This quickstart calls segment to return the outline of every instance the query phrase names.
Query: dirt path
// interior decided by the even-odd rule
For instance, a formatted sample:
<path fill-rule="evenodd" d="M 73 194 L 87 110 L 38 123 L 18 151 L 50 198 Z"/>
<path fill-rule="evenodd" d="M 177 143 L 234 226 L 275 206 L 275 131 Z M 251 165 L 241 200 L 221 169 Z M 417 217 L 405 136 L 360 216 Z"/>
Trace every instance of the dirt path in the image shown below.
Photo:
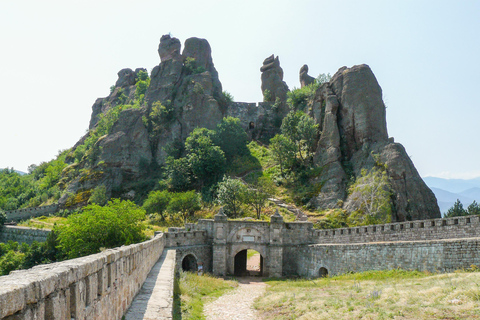
<path fill-rule="evenodd" d="M 257 315 L 253 307 L 254 300 L 265 292 L 266 285 L 260 278 L 254 277 L 245 277 L 239 279 L 239 285 L 237 288 L 214 301 L 205 305 L 204 312 L 207 320 L 224 320 L 228 319 L 241 320 L 251 320 L 260 319 Z"/>

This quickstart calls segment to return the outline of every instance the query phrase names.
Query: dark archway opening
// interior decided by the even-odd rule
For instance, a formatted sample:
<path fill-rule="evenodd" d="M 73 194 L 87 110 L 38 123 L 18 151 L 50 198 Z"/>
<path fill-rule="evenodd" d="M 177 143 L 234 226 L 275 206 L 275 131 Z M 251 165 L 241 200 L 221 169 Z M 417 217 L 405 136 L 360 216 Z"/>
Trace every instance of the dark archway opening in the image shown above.
<path fill-rule="evenodd" d="M 264 263 L 263 260 L 263 256 L 258 252 L 254 250 L 247 249 L 239 252 L 235 255 L 234 262 L 234 275 L 239 277 L 248 276 L 263 276 L 263 267 Z"/>
<path fill-rule="evenodd" d="M 328 277 L 328 270 L 326 268 L 322 267 L 319 270 L 319 277 L 322 278 Z"/>
<path fill-rule="evenodd" d="M 198 267 L 196 258 L 191 254 L 189 254 L 183 258 L 182 263 L 182 269 L 183 271 L 196 272 Z"/>

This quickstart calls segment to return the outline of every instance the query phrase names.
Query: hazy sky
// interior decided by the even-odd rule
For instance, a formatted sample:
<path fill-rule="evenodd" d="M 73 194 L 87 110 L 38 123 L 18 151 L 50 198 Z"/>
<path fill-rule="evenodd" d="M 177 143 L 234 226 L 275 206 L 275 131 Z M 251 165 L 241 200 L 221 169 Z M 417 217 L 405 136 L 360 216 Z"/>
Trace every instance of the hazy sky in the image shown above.
<path fill-rule="evenodd" d="M 480 66 L 480 1 L 359 1 L 281 1 L 224 1 L 84 1 L 16 1 L 0 1 L 0 109 L 0 167 L 12 167 L 25 172 L 30 164 L 51 160 L 61 150 L 71 147 L 87 130 L 94 99 L 108 95 L 110 86 L 114 84 L 120 69 L 142 67 L 150 70 L 160 62 L 157 50 L 160 37 L 168 33 L 184 42 L 189 37 L 205 38 L 210 42 L 214 62 L 224 89 L 232 94 L 236 101 L 254 102 L 262 100 L 259 69 L 266 57 L 272 54 L 278 55 L 289 87 L 299 87 L 298 73 L 302 64 L 308 64 L 312 77 L 322 73 L 335 73 L 340 67 L 366 63 L 371 67 L 382 88 L 387 109 L 388 133 L 404 146 L 422 176 L 467 178 L 480 176 L 479 120 Z"/>

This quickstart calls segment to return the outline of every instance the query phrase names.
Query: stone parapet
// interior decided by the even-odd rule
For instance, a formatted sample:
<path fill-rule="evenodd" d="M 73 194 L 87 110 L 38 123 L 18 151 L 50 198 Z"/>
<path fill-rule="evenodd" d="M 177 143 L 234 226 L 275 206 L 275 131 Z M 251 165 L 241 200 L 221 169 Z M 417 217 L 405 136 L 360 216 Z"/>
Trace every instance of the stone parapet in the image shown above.
<path fill-rule="evenodd" d="M 166 247 L 192 246 L 197 245 L 201 245 L 206 244 L 211 242 L 208 237 L 207 232 L 203 230 L 195 231 L 175 230 L 178 232 L 171 232 L 165 233 L 166 243 Z"/>
<path fill-rule="evenodd" d="M 10 240 L 23 243 L 31 244 L 35 241 L 40 242 L 45 242 L 49 233 L 52 231 L 48 229 L 35 229 L 27 227 L 15 226 L 5 226 L 0 229 L 0 241 L 5 243 Z"/>
<path fill-rule="evenodd" d="M 349 228 L 329 229 L 320 230 L 313 228 L 311 236 L 311 243 L 357 243 L 387 241 L 415 241 L 441 239 L 450 239 L 480 237 L 480 216 L 464 216 L 460 217 L 410 221 L 376 225 Z"/>
<path fill-rule="evenodd" d="M 165 236 L 161 234 L 150 240 L 140 243 L 107 250 L 100 253 L 84 257 L 51 264 L 41 265 L 27 270 L 15 271 L 9 275 L 0 277 L 0 319 L 74 319 L 78 320 L 89 319 L 121 319 L 145 280 L 150 270 L 162 254 L 165 244 Z"/>

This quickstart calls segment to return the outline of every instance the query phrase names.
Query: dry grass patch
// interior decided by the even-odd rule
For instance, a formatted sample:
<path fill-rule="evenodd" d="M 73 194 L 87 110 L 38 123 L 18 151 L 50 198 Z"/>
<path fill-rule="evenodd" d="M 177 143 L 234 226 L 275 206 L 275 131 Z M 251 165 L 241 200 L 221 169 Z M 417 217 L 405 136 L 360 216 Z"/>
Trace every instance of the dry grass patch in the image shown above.
<path fill-rule="evenodd" d="M 262 319 L 480 319 L 480 272 L 462 272 L 446 274 L 432 274 L 414 271 L 391 270 L 393 271 L 374 271 L 313 280 L 275 280 L 267 281 L 268 286 L 266 294 L 255 302 L 255 308 L 260 312 Z"/>

